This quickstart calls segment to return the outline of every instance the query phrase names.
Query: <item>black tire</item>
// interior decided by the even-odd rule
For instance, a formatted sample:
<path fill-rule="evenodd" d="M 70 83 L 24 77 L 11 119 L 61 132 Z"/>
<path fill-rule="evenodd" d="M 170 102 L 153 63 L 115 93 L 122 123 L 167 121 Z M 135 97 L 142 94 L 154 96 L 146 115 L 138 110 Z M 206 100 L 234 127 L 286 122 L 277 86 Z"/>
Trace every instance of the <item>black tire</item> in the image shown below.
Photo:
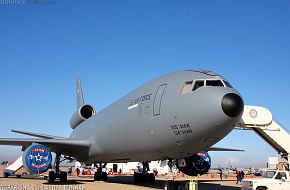
<path fill-rule="evenodd" d="M 100 173 L 99 172 L 95 172 L 94 177 L 94 181 L 100 181 Z"/>
<path fill-rule="evenodd" d="M 257 187 L 256 190 L 268 190 L 268 188 L 264 187 Z"/>
<path fill-rule="evenodd" d="M 142 183 L 146 183 L 151 182 L 151 174 L 150 173 L 146 173 L 145 176 L 143 173 L 142 178 Z"/>
<path fill-rule="evenodd" d="M 67 172 L 61 171 L 60 174 L 60 182 L 65 183 L 67 182 Z"/>
<path fill-rule="evenodd" d="M 49 171 L 48 178 L 48 183 L 53 183 L 55 181 L 56 177 L 56 173 L 53 171 Z"/>
<path fill-rule="evenodd" d="M 149 176 L 149 182 L 151 183 L 155 183 L 155 177 L 154 173 L 150 173 Z"/>
<path fill-rule="evenodd" d="M 9 174 L 8 173 L 4 173 L 4 178 L 8 178 Z"/>
<path fill-rule="evenodd" d="M 142 183 L 142 180 L 145 176 L 141 173 L 134 172 L 134 183 Z"/>
<path fill-rule="evenodd" d="M 16 175 L 17 178 L 21 178 L 21 175 Z"/>
<path fill-rule="evenodd" d="M 102 172 L 101 179 L 101 181 L 107 181 L 108 179 L 107 173 L 106 172 Z"/>
<path fill-rule="evenodd" d="M 94 181 L 107 181 L 108 180 L 107 173 L 105 172 L 99 173 L 101 172 L 96 172 L 94 175 Z"/>

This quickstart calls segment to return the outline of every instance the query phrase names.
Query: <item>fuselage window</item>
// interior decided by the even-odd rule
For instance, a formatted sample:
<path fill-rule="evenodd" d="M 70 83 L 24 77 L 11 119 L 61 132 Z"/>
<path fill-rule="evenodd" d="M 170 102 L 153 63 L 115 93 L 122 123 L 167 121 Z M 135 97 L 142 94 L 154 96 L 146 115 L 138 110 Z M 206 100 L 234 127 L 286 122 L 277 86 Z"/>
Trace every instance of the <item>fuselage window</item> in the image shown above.
<path fill-rule="evenodd" d="M 192 89 L 193 81 L 186 81 L 182 89 L 181 94 L 181 95 L 186 94 L 192 91 Z"/>
<path fill-rule="evenodd" d="M 224 86 L 222 82 L 220 81 L 222 80 L 207 80 L 206 82 L 206 86 L 216 86 L 223 87 Z"/>
<path fill-rule="evenodd" d="M 227 81 L 223 80 L 224 84 L 229 88 L 233 88 L 233 86 Z"/>
<path fill-rule="evenodd" d="M 199 81 L 195 81 L 194 86 L 192 90 L 193 91 L 194 91 L 199 88 L 204 86 L 204 80 L 197 80 Z"/>

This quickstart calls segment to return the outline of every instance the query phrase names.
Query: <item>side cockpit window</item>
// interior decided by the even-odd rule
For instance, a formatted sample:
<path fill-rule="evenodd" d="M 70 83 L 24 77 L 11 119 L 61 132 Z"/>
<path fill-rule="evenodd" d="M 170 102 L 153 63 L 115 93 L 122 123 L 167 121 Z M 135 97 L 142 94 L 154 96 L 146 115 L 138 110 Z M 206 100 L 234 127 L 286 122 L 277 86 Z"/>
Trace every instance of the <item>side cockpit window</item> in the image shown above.
<path fill-rule="evenodd" d="M 204 80 L 197 80 L 196 82 L 195 80 L 194 86 L 192 90 L 193 91 L 197 90 L 199 88 L 204 86 Z"/>
<path fill-rule="evenodd" d="M 223 80 L 224 84 L 229 88 L 233 88 L 233 86 L 227 81 Z"/>
<path fill-rule="evenodd" d="M 193 81 L 186 81 L 182 89 L 181 94 L 181 95 L 186 94 L 192 91 L 192 89 Z"/>

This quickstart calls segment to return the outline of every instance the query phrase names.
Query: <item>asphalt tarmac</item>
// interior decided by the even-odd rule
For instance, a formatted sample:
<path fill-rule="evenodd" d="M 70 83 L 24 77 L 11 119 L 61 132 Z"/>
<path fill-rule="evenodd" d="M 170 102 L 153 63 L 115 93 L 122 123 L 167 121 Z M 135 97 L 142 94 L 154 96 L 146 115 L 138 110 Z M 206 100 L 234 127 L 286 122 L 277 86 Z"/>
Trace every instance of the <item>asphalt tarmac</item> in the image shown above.
<path fill-rule="evenodd" d="M 167 181 L 163 178 L 157 178 L 155 183 L 153 184 L 148 183 L 144 184 L 133 184 L 133 176 L 117 176 L 113 177 L 109 177 L 107 182 L 93 182 L 93 179 L 89 177 L 70 177 L 67 183 L 56 182 L 52 184 L 48 184 L 46 180 L 42 179 L 29 179 L 12 177 L 6 178 L 0 177 L 0 190 L 12 190 L 10 189 L 25 190 L 150 190 L 148 189 L 155 190 L 164 189 L 164 186 Z M 241 189 L 239 183 L 237 186 L 234 179 L 221 181 L 217 179 L 202 179 L 199 181 L 198 190 L 236 190 Z"/>

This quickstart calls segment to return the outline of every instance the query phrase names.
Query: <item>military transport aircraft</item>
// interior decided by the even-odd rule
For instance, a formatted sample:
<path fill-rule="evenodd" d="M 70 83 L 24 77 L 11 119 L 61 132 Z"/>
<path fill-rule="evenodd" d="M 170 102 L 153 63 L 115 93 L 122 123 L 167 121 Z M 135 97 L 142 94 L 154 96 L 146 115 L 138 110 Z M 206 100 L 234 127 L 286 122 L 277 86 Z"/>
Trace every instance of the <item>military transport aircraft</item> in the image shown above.
<path fill-rule="evenodd" d="M 201 70 L 188 70 L 175 72 L 150 81 L 141 86 L 97 113 L 92 105 L 86 104 L 84 102 L 80 80 L 77 80 L 77 109 L 70 121 L 70 125 L 73 130 L 69 138 L 48 135 L 23 131 L 13 130 L 11 131 L 39 138 L 0 138 L 0 144 L 22 146 L 24 167 L 29 171 L 35 173 L 41 173 L 46 171 L 51 167 L 52 159 L 51 152 L 56 152 L 55 170 L 49 170 L 48 181 L 53 182 L 57 177 L 63 182 L 67 181 L 67 173 L 59 170 L 60 155 L 73 158 L 85 164 L 98 164 L 99 169 L 94 176 L 94 180 L 106 180 L 107 174 L 101 170 L 106 163 L 117 162 L 142 161 L 144 165 L 143 173 L 134 173 L 134 180 L 141 182 L 155 180 L 154 175 L 147 173 L 146 166 L 149 161 L 169 159 L 175 161 L 178 168 L 184 173 L 191 176 L 207 172 L 210 167 L 211 161 L 207 151 L 226 151 L 231 149 L 211 147 L 222 139 L 233 130 L 236 124 L 240 122 L 244 107 L 243 101 L 237 90 L 232 87 L 230 83 L 221 76 L 213 72 Z"/>

